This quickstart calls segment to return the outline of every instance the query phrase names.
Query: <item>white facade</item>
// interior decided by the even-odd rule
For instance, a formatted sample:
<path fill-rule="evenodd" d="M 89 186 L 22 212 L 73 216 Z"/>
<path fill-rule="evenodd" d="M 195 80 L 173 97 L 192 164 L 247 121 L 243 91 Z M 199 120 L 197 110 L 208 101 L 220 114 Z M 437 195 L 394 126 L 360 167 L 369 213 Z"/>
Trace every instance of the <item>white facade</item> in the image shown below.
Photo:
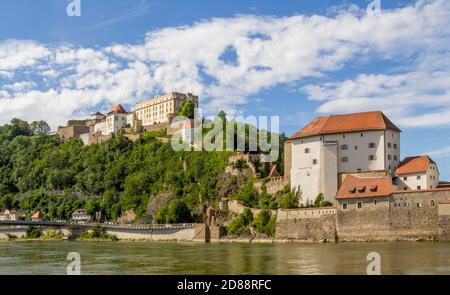
<path fill-rule="evenodd" d="M 438 169 L 436 164 L 430 163 L 429 167 L 427 171 L 423 173 L 415 173 L 398 175 L 395 183 L 397 187 L 397 189 L 402 190 L 412 190 L 429 189 L 433 189 L 437 187 L 439 183 L 439 174 Z"/>
<path fill-rule="evenodd" d="M 197 109 L 198 107 L 198 96 L 196 96 L 191 93 L 186 94 L 182 93 L 173 92 L 162 96 L 156 97 L 150 100 L 142 102 L 136 105 L 134 109 L 138 120 L 142 120 L 142 125 L 145 126 L 162 123 L 168 123 L 170 116 L 174 115 L 178 110 L 181 106 L 183 101 L 187 100 L 191 100 L 194 104 Z"/>
<path fill-rule="evenodd" d="M 124 128 L 127 123 L 127 115 L 129 114 L 124 114 L 118 113 L 120 114 L 113 114 L 106 117 L 106 135 L 113 134 L 111 133 L 116 133 L 119 129 Z"/>
<path fill-rule="evenodd" d="M 291 159 L 291 187 L 298 187 L 302 190 L 303 204 L 312 204 L 317 196 L 322 193 L 326 200 L 333 201 L 335 197 L 338 187 L 338 173 L 349 172 L 380 170 L 388 170 L 394 172 L 400 161 L 400 132 L 392 130 L 376 130 L 374 131 L 366 131 L 319 135 L 295 139 L 292 142 Z"/>
<path fill-rule="evenodd" d="M 97 133 L 98 132 L 103 135 L 106 135 L 106 121 L 102 121 L 104 122 L 100 122 L 96 124 L 95 123 L 94 132 L 95 133 Z"/>

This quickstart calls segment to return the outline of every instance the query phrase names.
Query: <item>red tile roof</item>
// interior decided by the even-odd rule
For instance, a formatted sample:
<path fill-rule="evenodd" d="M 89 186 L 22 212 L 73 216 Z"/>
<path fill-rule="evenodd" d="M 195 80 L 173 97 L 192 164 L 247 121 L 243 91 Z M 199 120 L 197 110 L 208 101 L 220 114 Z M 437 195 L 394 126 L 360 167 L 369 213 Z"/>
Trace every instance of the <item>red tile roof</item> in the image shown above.
<path fill-rule="evenodd" d="M 380 111 L 375 111 L 371 112 L 355 113 L 349 114 L 337 115 L 333 115 L 318 117 L 288 139 L 294 139 L 318 135 L 354 132 L 376 130 L 394 130 L 400 132 L 402 131 L 393 123 Z"/>
<path fill-rule="evenodd" d="M 420 173 L 424 173 L 428 171 L 430 164 L 436 164 L 429 156 L 425 155 L 423 156 L 414 156 L 405 158 L 398 166 L 396 170 L 396 174 L 399 175 L 409 174 Z"/>
<path fill-rule="evenodd" d="M 124 107 L 120 104 L 116 105 L 113 105 L 109 111 L 108 111 L 107 115 L 118 114 L 125 114 L 129 113 L 123 108 Z"/>
<path fill-rule="evenodd" d="M 42 212 L 38 210 L 39 211 L 37 211 L 33 214 L 31 218 L 42 218 L 43 216 Z"/>
<path fill-rule="evenodd" d="M 388 196 L 392 193 L 393 189 L 392 178 L 360 178 L 349 175 L 345 179 L 343 183 L 337 193 L 336 199 L 361 198 L 366 197 L 373 197 Z"/>
<path fill-rule="evenodd" d="M 90 115 L 93 116 L 104 116 L 102 117 L 106 116 L 100 112 L 97 111 L 96 113 Z"/>

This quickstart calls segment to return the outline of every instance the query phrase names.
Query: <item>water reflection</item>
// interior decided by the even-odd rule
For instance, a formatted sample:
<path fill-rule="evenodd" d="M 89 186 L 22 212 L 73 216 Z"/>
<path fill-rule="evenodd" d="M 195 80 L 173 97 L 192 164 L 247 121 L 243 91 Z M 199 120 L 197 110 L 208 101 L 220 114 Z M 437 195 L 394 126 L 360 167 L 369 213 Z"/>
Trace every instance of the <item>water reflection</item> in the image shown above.
<path fill-rule="evenodd" d="M 369 252 L 378 252 L 381 256 L 381 264 L 382 274 L 450 274 L 450 244 L 429 242 L 365 243 L 311 244 L 259 244 L 213 243 L 208 244 L 196 243 L 103 242 L 61 241 L 22 241 L 8 242 L 0 242 L 0 274 L 65 274 L 67 264 L 66 257 L 69 252 L 80 252 L 82 261 L 81 270 L 83 274 L 365 274 L 368 263 L 366 257 Z"/>

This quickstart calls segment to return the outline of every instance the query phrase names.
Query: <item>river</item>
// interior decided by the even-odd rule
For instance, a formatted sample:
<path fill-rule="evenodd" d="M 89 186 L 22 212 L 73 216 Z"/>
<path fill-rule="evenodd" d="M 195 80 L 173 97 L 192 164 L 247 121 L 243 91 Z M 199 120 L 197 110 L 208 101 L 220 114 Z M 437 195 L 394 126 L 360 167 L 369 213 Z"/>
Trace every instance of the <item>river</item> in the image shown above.
<path fill-rule="evenodd" d="M 412 242 L 303 244 L 299 243 L 285 244 L 210 243 L 139 242 L 43 241 L 1 241 L 0 246 L 0 274 L 66 274 L 66 268 L 69 263 L 66 259 L 69 252 L 77 252 L 81 255 L 81 274 L 365 274 L 368 263 L 366 259 L 369 252 L 378 252 L 381 256 L 381 274 L 450 274 L 450 243 L 424 242 Z"/>

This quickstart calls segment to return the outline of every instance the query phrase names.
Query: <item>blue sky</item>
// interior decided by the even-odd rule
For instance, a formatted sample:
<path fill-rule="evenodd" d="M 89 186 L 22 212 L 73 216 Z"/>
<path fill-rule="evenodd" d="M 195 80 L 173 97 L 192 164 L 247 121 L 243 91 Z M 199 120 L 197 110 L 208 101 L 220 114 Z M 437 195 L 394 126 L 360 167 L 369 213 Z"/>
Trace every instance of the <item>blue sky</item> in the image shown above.
<path fill-rule="evenodd" d="M 15 0 L 0 2 L 0 67 L 0 123 L 5 123 L 15 116 L 29 120 L 46 119 L 54 128 L 71 118 L 83 118 L 95 109 L 106 110 L 110 104 L 120 102 L 129 107 L 138 101 L 168 91 L 188 91 L 200 94 L 205 112 L 213 114 L 224 108 L 228 114 L 255 115 L 279 115 L 282 130 L 289 136 L 318 115 L 382 109 L 402 130 L 402 156 L 430 153 L 439 164 L 442 178 L 449 179 L 450 144 L 450 4 L 446 0 L 393 1 L 381 0 L 381 16 L 367 16 L 366 8 L 370 1 L 363 0 L 345 1 L 253 1 L 81 0 L 81 17 L 69 17 L 66 13 L 67 0 Z"/>

